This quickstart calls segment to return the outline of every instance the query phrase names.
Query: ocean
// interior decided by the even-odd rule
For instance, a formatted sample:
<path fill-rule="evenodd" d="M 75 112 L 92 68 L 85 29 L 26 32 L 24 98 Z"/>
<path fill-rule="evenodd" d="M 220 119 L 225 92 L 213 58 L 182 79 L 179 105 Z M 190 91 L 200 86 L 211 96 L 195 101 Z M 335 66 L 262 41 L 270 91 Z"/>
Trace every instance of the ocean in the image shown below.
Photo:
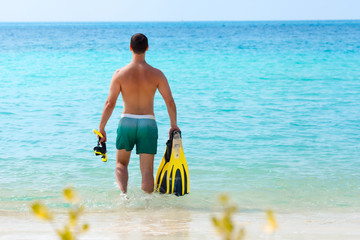
<path fill-rule="evenodd" d="M 32 201 L 39 200 L 56 209 L 66 208 L 60 193 L 65 186 L 73 186 L 81 196 L 88 212 L 145 209 L 150 212 L 166 208 L 200 212 L 212 211 L 217 204 L 217 195 L 226 192 L 243 211 L 262 211 L 268 208 L 281 212 L 319 211 L 334 212 L 346 212 L 360 210 L 360 21 L 276 21 L 272 22 L 228 22 L 72 23 L 0 23 L 0 134 L 1 138 L 0 161 L 0 212 L 27 212 Z M 116 131 L 122 110 L 121 96 L 106 128 L 108 141 L 108 162 L 104 163 L 92 152 L 97 140 L 91 130 L 98 127 L 103 107 L 108 93 L 110 81 L 114 71 L 132 61 L 129 46 L 130 37 L 139 31 L 149 37 L 148 63 L 162 70 L 168 79 L 178 109 L 178 124 L 182 131 L 184 151 L 190 170 L 190 194 L 182 197 L 153 194 L 149 197 L 140 190 L 141 179 L 138 156 L 133 153 L 129 164 L 129 200 L 123 199 L 115 182 L 115 147 Z M 158 92 L 155 98 L 155 113 L 159 128 L 158 153 L 155 157 L 154 175 L 163 155 L 168 134 L 169 122 L 165 104 Z"/>

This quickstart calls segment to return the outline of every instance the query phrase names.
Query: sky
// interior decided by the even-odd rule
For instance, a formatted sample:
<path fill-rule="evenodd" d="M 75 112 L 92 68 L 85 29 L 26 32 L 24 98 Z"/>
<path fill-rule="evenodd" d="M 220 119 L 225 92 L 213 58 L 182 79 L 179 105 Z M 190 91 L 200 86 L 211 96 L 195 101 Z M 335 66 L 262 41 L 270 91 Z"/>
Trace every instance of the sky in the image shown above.
<path fill-rule="evenodd" d="M 246 0 L 248 1 L 240 0 L 0 0 L 0 22 L 63 22 L 86 21 L 209 21 L 274 20 L 326 20 L 349 19 L 360 19 L 360 0 Z"/>

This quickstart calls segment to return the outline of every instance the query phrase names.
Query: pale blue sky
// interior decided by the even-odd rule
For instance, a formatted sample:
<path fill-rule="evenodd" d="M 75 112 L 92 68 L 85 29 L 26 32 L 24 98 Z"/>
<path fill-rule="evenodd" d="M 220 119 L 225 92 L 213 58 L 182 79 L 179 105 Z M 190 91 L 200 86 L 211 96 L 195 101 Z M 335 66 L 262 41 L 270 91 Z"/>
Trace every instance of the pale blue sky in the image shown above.
<path fill-rule="evenodd" d="M 217 20 L 308 20 L 341 19 L 360 19 L 360 0 L 246 0 L 140 0 L 136 1 L 132 0 L 0 0 L 0 22 L 25 21 L 188 21 Z"/>

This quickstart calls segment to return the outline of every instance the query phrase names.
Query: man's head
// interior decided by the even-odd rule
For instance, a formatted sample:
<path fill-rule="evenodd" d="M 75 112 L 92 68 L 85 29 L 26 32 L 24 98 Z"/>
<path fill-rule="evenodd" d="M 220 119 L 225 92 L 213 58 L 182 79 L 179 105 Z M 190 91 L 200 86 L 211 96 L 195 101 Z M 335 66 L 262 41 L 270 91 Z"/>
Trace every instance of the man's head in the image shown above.
<path fill-rule="evenodd" d="M 148 48 L 148 41 L 147 37 L 143 34 L 139 33 L 135 33 L 131 38 L 130 46 L 132 51 L 136 54 L 141 54 L 145 53 L 145 52 Z"/>

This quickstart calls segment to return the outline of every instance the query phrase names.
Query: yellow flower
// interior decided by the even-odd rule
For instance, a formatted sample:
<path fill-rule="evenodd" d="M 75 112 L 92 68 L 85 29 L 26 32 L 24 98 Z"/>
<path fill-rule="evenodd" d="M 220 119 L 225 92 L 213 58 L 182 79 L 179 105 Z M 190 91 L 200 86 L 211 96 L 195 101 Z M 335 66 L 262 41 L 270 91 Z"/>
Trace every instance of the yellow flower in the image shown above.
<path fill-rule="evenodd" d="M 245 231 L 244 228 L 243 228 L 239 230 L 238 234 L 235 239 L 237 240 L 241 240 L 244 239 L 245 235 Z"/>
<path fill-rule="evenodd" d="M 78 200 L 78 198 L 76 192 L 72 187 L 68 187 L 63 190 L 63 195 L 66 201 L 73 203 L 77 202 Z"/>
<path fill-rule="evenodd" d="M 230 206 L 226 208 L 224 213 L 226 217 L 227 216 L 230 217 L 231 215 L 237 212 L 237 207 L 235 206 Z"/>
<path fill-rule="evenodd" d="M 34 214 L 39 218 L 46 221 L 51 221 L 53 218 L 52 214 L 49 211 L 45 205 L 40 202 L 34 202 L 31 207 Z"/>
<path fill-rule="evenodd" d="M 266 211 L 267 219 L 267 225 L 265 226 L 265 230 L 266 232 L 271 234 L 271 233 L 275 232 L 278 227 L 277 224 L 273 211 L 269 210 Z"/>
<path fill-rule="evenodd" d="M 219 225 L 218 220 L 214 217 L 211 218 L 213 223 L 217 228 Z"/>
<path fill-rule="evenodd" d="M 85 232 L 89 229 L 89 225 L 88 224 L 84 224 L 82 227 L 81 232 Z"/>
<path fill-rule="evenodd" d="M 79 217 L 83 214 L 84 210 L 84 206 L 77 204 L 80 199 L 78 197 L 75 190 L 71 187 L 63 189 L 63 195 L 66 201 L 70 202 L 70 205 L 68 213 L 69 219 L 68 217 L 68 222 L 64 225 L 62 229 L 55 230 L 57 234 L 61 240 L 73 240 L 77 239 L 78 234 L 86 232 L 89 228 L 89 224 L 83 224 L 82 226 L 78 226 L 79 221 Z M 49 221 L 53 220 L 53 216 L 45 205 L 38 201 L 31 205 L 32 212 L 38 217 L 44 220 Z"/>
<path fill-rule="evenodd" d="M 219 197 L 220 202 L 224 205 L 226 205 L 228 203 L 229 199 L 227 195 L 225 194 L 221 194 Z"/>
<path fill-rule="evenodd" d="M 57 234 L 60 236 L 61 240 L 75 240 L 75 238 L 72 232 L 71 232 L 69 227 L 67 226 L 66 225 L 62 231 L 61 230 L 57 230 Z"/>
<path fill-rule="evenodd" d="M 79 216 L 84 212 L 84 208 L 85 207 L 81 206 L 76 209 L 70 209 L 69 212 L 69 220 L 70 226 L 75 227 L 77 224 Z"/>
<path fill-rule="evenodd" d="M 77 212 L 73 211 L 69 211 L 69 220 L 70 226 L 75 227 L 77 224 L 78 216 Z"/>
<path fill-rule="evenodd" d="M 231 234 L 234 228 L 231 218 L 228 216 L 226 217 L 224 217 L 222 221 L 222 224 L 225 231 L 226 232 L 230 234 Z"/>

